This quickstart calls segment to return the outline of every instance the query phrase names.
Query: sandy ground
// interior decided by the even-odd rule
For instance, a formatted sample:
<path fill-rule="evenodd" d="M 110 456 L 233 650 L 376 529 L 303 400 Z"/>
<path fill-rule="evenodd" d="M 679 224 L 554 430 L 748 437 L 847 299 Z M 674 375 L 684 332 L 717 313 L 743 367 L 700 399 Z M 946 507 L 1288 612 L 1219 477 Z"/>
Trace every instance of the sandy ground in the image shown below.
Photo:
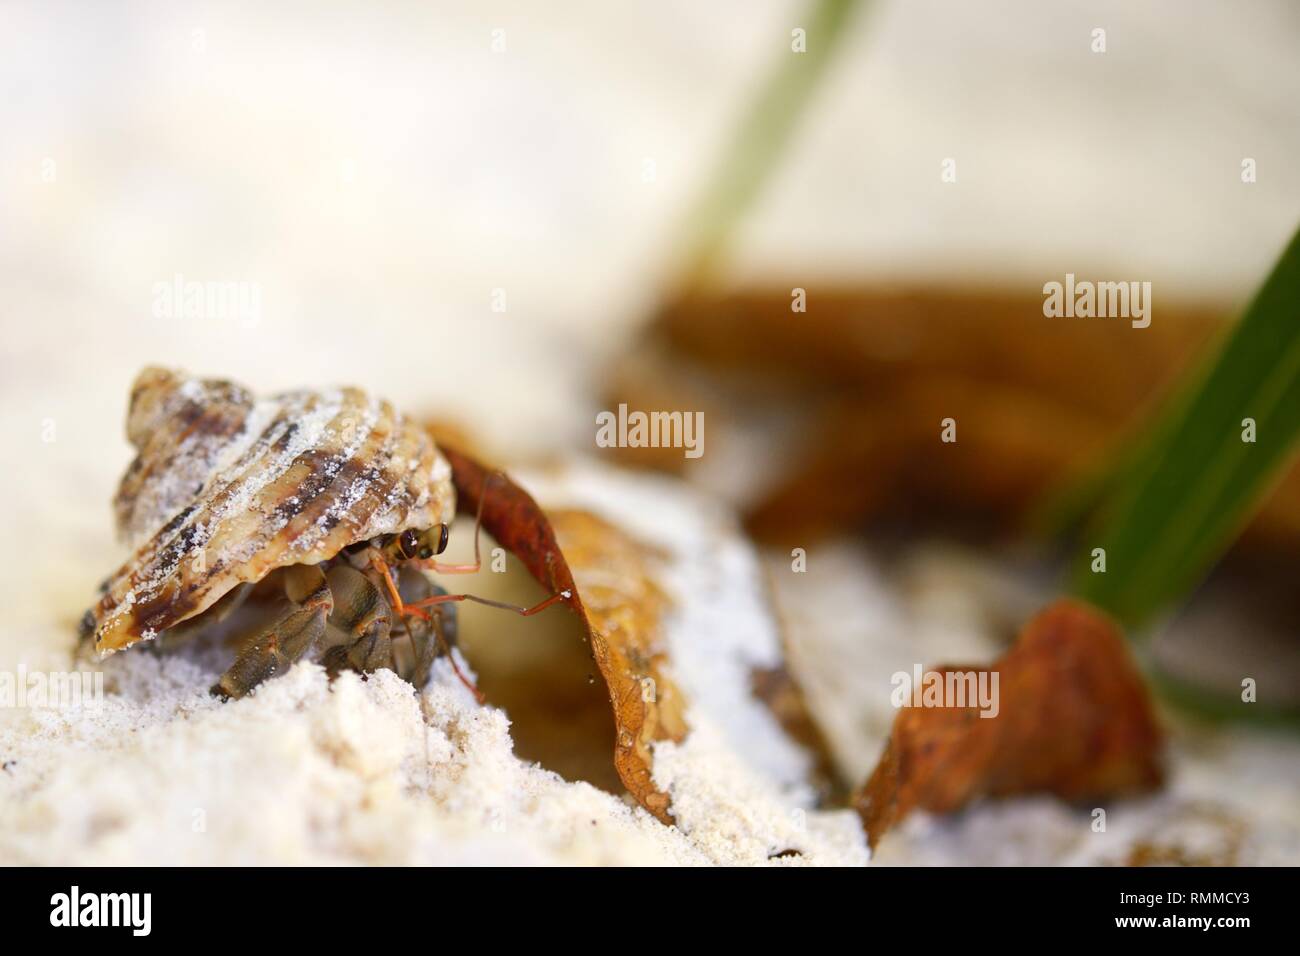
<path fill-rule="evenodd" d="M 690 702 L 688 739 L 655 749 L 655 784 L 674 799 L 675 826 L 665 826 L 623 798 L 516 756 L 508 709 L 477 705 L 443 660 L 419 693 L 390 674 L 328 682 L 319 666 L 303 663 L 247 700 L 222 705 L 206 692 L 224 664 L 221 648 L 160 655 L 138 647 L 101 662 L 70 663 L 72 616 L 35 622 L 20 668 L 64 670 L 74 666 L 104 674 L 104 698 L 93 705 L 0 709 L 0 861 L 12 863 L 492 863 L 861 865 L 870 859 L 856 817 L 848 811 L 818 811 L 805 780 L 810 760 L 749 695 L 748 672 L 781 662 L 783 625 L 794 665 L 842 772 L 852 780 L 868 774 L 890 722 L 889 675 L 918 661 L 992 658 L 1000 648 L 997 623 L 1040 601 L 1033 587 L 952 548 L 917 548 L 901 569 L 882 566 L 857 544 L 821 549 L 808 572 L 793 574 L 773 555 L 766 569 L 721 508 L 676 482 L 577 463 L 522 476 L 544 504 L 591 509 L 664 554 L 655 574 L 674 604 L 663 633 L 672 677 Z M 1170 786 L 1158 796 L 1080 808 L 1039 797 L 984 804 L 945 820 L 916 816 L 881 845 L 877 863 L 1117 864 L 1133 861 L 1280 864 L 1300 860 L 1300 743 L 1292 738 L 1195 728 L 1173 721 Z"/>
<path fill-rule="evenodd" d="M 687 699 L 691 733 L 681 744 L 661 743 L 655 751 L 655 783 L 673 798 L 676 825 L 669 827 L 621 798 L 515 757 L 507 711 L 477 704 L 443 660 L 430 684 L 419 692 L 387 672 L 365 680 L 350 674 L 330 685 L 320 667 L 304 663 L 247 699 L 223 705 L 206 693 L 223 666 L 218 650 L 155 654 L 140 646 L 86 667 L 104 673 L 104 698 L 70 705 L 0 709 L 0 863 L 448 863 L 760 864 L 855 865 L 869 857 L 857 818 L 849 811 L 816 812 L 805 778 L 810 761 L 749 692 L 749 671 L 781 663 L 778 629 L 768 607 L 758 558 L 724 515 L 678 484 L 582 466 L 528 481 L 546 503 L 595 511 L 663 553 L 659 581 L 675 605 L 661 635 L 672 664 L 670 675 Z M 67 668 L 68 632 L 47 624 L 50 667 Z"/>
<path fill-rule="evenodd" d="M 1300 742 L 1293 734 L 1198 724 L 1166 709 L 1161 716 L 1169 734 L 1167 788 L 1152 797 L 1112 801 L 1096 806 L 1070 806 L 1046 797 L 982 803 L 945 819 L 917 815 L 883 840 L 874 861 L 881 864 L 1102 865 L 1145 863 L 1220 865 L 1295 865 L 1300 859 Z M 1053 597 L 1050 581 L 1035 582 L 982 556 L 939 544 L 919 544 L 887 563 L 857 544 L 846 543 L 826 549 L 804 575 L 788 575 L 788 562 L 776 555 L 769 559 L 792 649 L 793 663 L 842 768 L 850 779 L 864 779 L 875 763 L 895 713 L 889 702 L 890 676 L 920 661 L 982 661 L 996 657 L 1017 625 Z M 1105 830 L 1096 827 L 1097 810 L 1105 810 Z"/>

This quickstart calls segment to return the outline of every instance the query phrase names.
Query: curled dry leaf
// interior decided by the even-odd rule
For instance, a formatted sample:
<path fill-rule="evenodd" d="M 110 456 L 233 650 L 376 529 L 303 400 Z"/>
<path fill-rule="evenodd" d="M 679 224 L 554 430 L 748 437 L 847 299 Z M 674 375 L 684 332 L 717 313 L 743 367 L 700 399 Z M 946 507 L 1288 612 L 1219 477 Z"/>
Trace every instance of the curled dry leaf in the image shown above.
<path fill-rule="evenodd" d="M 617 732 L 614 759 L 620 778 L 639 803 L 665 823 L 671 823 L 668 796 L 656 789 L 652 777 L 652 742 L 664 740 L 681 741 L 686 733 L 684 696 L 663 671 L 666 658 L 659 639 L 661 616 L 669 601 L 649 574 L 650 553 L 647 547 L 597 516 L 578 510 L 557 510 L 549 514 L 583 600 L 593 655 L 609 690 Z"/>
<path fill-rule="evenodd" d="M 870 779 L 853 799 L 873 848 L 885 832 L 915 808 L 937 813 L 951 812 L 974 798 L 1044 791 L 1072 801 L 1153 789 L 1163 781 L 1159 758 L 1162 739 L 1145 686 L 1114 623 L 1083 603 L 1061 600 L 1029 621 L 1015 646 L 987 670 L 999 674 L 998 714 L 982 718 L 978 707 L 903 708 L 895 720 L 885 751 Z M 947 667 L 933 669 L 941 674 L 972 669 Z"/>
<path fill-rule="evenodd" d="M 650 549 L 603 520 L 584 511 L 570 510 L 545 513 L 528 493 L 502 474 L 494 473 L 466 454 L 444 446 L 443 452 L 451 464 L 461 512 L 475 515 L 482 500 L 483 526 L 499 544 L 520 559 L 535 579 L 552 592 L 569 591 L 565 603 L 585 620 L 592 654 L 609 691 L 616 732 L 613 760 L 620 779 L 639 804 L 666 824 L 672 824 L 669 796 L 657 790 L 653 782 L 651 742 L 662 740 L 682 741 L 686 733 L 684 697 L 662 671 L 664 658 L 659 641 L 660 618 L 668 602 L 649 574 Z"/>
<path fill-rule="evenodd" d="M 520 559 L 535 579 L 551 592 L 570 592 L 564 602 L 579 614 L 583 613 L 583 606 L 571 572 L 560 549 L 550 523 L 545 514 L 530 495 L 501 472 L 487 468 L 470 455 L 449 446 L 442 449 L 452 468 L 452 482 L 456 490 L 458 511 L 470 515 L 478 514 L 481 503 L 483 527 L 508 551 Z"/>

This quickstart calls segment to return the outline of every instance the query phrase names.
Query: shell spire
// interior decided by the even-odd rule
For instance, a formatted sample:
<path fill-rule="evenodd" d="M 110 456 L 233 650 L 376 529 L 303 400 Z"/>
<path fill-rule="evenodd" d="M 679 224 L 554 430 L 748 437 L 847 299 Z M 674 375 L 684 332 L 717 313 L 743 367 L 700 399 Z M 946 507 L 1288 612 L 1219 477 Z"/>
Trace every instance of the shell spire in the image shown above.
<path fill-rule="evenodd" d="M 119 531 L 135 553 L 108 581 L 102 597 L 93 610 L 95 646 L 101 653 L 121 649 L 200 614 L 241 583 L 256 582 L 278 568 L 327 561 L 348 545 L 412 528 L 423 529 L 451 521 L 456 507 L 450 467 L 425 431 L 396 412 L 391 404 L 353 388 L 290 391 L 261 400 L 233 382 L 195 378 L 152 366 L 141 372 L 132 388 L 126 433 L 138 454 L 123 477 L 114 502 Z"/>

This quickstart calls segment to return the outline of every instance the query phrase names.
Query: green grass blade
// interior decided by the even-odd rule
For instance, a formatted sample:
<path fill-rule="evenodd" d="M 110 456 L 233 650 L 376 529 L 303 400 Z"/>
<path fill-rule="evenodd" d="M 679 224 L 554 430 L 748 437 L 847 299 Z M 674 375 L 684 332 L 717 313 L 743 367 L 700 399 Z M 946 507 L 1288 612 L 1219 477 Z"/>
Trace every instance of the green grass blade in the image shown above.
<path fill-rule="evenodd" d="M 1146 672 L 1147 679 L 1163 701 L 1177 711 L 1210 723 L 1246 723 L 1254 726 L 1300 734 L 1300 710 L 1288 707 L 1275 707 L 1262 702 L 1243 702 L 1239 696 L 1210 691 L 1198 685 L 1173 676 L 1156 668 L 1148 668 Z"/>
<path fill-rule="evenodd" d="M 831 60 L 859 0 L 811 0 L 805 15 L 790 25 L 806 30 L 807 52 L 796 53 L 787 44 L 778 55 L 777 66 L 769 73 L 736 131 L 715 172 L 687 216 L 684 232 L 689 244 L 679 285 L 685 287 L 706 281 L 724 252 L 736 225 L 752 203 L 779 160 L 805 108 Z"/>
<path fill-rule="evenodd" d="M 1300 431 L 1300 232 L 1296 234 L 1240 322 L 1230 329 L 1210 362 L 1193 373 L 1192 381 L 1167 404 L 1148 428 L 1140 453 L 1102 509 L 1100 533 L 1087 536 L 1074 576 L 1074 591 L 1134 627 L 1194 589 L 1245 524 L 1295 448 Z M 1090 572 L 1091 550 L 1097 546 L 1106 550 L 1106 573 Z M 1256 422 L 1256 442 L 1242 441 L 1243 419 Z"/>

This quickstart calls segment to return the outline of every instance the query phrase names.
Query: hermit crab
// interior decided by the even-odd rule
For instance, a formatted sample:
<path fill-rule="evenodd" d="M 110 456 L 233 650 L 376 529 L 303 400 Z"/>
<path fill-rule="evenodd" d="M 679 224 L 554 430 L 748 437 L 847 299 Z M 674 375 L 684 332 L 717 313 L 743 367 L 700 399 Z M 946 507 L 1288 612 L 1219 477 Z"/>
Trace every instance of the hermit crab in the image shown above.
<path fill-rule="evenodd" d="M 291 391 L 260 400 L 238 384 L 149 367 L 139 374 L 132 388 L 126 433 L 138 453 L 122 479 L 114 502 L 119 531 L 134 550 L 130 559 L 101 585 L 101 596 L 82 621 L 82 636 L 102 655 L 154 638 L 187 639 L 227 619 L 245 622 L 235 661 L 211 689 L 215 694 L 236 699 L 308 655 L 318 656 L 329 671 L 390 669 L 417 686 L 423 684 L 435 659 L 455 642 L 454 602 L 472 600 L 530 615 L 570 597 L 563 591 L 528 609 L 464 594 L 448 594 L 421 572 L 464 573 L 479 569 L 477 525 L 474 564 L 440 564 L 457 504 L 452 469 L 428 433 L 396 412 L 391 404 L 353 388 Z"/>

